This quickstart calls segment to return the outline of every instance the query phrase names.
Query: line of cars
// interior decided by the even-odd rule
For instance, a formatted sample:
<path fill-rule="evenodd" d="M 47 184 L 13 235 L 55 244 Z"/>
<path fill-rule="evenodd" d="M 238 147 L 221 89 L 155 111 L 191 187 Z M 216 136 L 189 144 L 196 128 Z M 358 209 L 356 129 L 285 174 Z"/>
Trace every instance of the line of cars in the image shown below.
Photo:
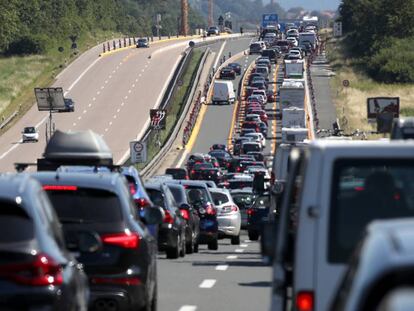
<path fill-rule="evenodd" d="M 0 309 L 5 310 L 100 310 L 155 310 L 157 303 L 157 279 L 156 275 L 157 239 L 162 221 L 166 216 L 162 209 L 154 205 L 144 190 L 138 172 L 132 167 L 120 167 L 113 165 L 111 152 L 101 137 L 91 132 L 64 133 L 57 130 L 46 146 L 44 156 L 36 162 L 37 172 L 31 173 L 22 172 L 29 164 L 16 164 L 16 169 L 21 173 L 0 175 L 0 198 L 2 205 L 0 212 L 1 257 L 0 270 Z"/>

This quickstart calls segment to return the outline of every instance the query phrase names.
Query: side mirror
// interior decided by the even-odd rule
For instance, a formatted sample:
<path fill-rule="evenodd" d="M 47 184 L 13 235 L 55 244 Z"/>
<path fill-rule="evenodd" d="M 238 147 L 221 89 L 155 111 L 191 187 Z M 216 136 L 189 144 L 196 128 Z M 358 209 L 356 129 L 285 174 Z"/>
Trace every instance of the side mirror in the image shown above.
<path fill-rule="evenodd" d="M 156 206 L 154 207 L 150 207 L 144 208 L 142 212 L 143 212 L 142 218 L 147 225 L 153 225 L 162 223 L 163 220 L 165 215 L 163 209 L 160 207 Z"/>
<path fill-rule="evenodd" d="M 102 247 L 102 243 L 101 239 L 97 233 L 88 231 L 83 231 L 85 232 L 80 232 L 77 234 L 78 238 L 78 248 L 80 252 L 87 253 L 93 253 L 99 251 Z"/>
<path fill-rule="evenodd" d="M 265 262 L 269 265 L 271 265 L 274 259 L 274 255 L 276 248 L 276 243 L 277 239 L 276 238 L 277 232 L 278 222 L 273 220 L 274 221 L 269 221 L 264 223 L 262 227 L 261 238 L 261 252 Z"/>

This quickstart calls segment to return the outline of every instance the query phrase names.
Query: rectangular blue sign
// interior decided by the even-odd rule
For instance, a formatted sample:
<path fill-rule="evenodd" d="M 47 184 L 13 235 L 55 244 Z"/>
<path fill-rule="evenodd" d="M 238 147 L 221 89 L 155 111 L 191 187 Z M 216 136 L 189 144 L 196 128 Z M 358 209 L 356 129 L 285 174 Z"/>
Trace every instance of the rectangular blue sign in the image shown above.
<path fill-rule="evenodd" d="M 266 27 L 270 25 L 275 26 L 279 25 L 278 24 L 278 15 L 276 14 L 263 14 L 262 19 L 262 27 Z"/>

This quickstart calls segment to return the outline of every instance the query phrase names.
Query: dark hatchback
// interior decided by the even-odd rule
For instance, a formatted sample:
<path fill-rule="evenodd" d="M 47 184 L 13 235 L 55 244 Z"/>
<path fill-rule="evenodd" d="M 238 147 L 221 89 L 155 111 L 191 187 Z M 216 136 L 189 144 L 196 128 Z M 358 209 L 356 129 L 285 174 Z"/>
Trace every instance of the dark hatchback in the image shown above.
<path fill-rule="evenodd" d="M 226 67 L 222 69 L 221 68 L 220 75 L 220 79 L 229 79 L 233 80 L 235 79 L 237 74 L 236 73 L 234 69 L 230 67 Z"/>
<path fill-rule="evenodd" d="M 238 63 L 231 63 L 227 65 L 229 66 L 228 67 L 232 68 L 236 73 L 238 75 L 240 75 L 242 70 L 242 68 L 240 64 Z"/>
<path fill-rule="evenodd" d="M 198 252 L 198 242 L 200 231 L 199 227 L 200 219 L 197 210 L 189 203 L 184 186 L 179 184 L 170 183 L 166 182 L 166 184 L 170 190 L 179 206 L 182 215 L 186 222 L 186 226 L 185 230 L 186 234 L 186 253 L 190 254 L 194 252 Z"/>
<path fill-rule="evenodd" d="M 156 240 L 141 221 L 129 191 L 125 177 L 118 173 L 72 173 L 42 172 L 31 175 L 36 179 L 41 182 L 53 205 L 63 226 L 65 237 L 68 247 L 83 265 L 89 278 L 91 292 L 90 309 L 95 310 L 139 310 L 156 306 L 157 300 L 156 260 L 157 248 Z M 92 232 L 100 241 L 101 246 L 92 252 L 82 252 L 79 247 L 81 243 L 77 234 L 81 230 Z M 159 209 L 145 209 L 147 223 L 155 223 L 161 220 Z M 152 216 L 156 210 L 158 215 L 156 221 Z"/>
<path fill-rule="evenodd" d="M 255 196 L 252 191 L 252 189 L 244 189 L 240 190 L 232 190 L 231 193 L 232 196 L 234 201 L 239 208 L 240 210 L 242 222 L 241 225 L 243 229 L 247 227 L 248 219 L 247 211 L 252 205 L 255 200 Z"/>
<path fill-rule="evenodd" d="M 270 200 L 270 194 L 264 194 L 257 197 L 254 202 L 252 206 L 247 209 L 247 225 L 248 235 L 250 240 L 254 241 L 258 240 L 260 234 L 265 222 L 268 221 L 269 216 Z"/>
<path fill-rule="evenodd" d="M 60 223 L 46 195 L 37 182 L 25 175 L 0 176 L 0 310 L 26 310 L 29 306 L 31 310 L 87 310 L 89 295 L 88 281 L 82 267 L 75 258 L 66 248 Z"/>
<path fill-rule="evenodd" d="M 220 167 L 224 168 L 228 168 L 228 166 L 232 158 L 231 154 L 228 152 L 224 150 L 217 150 L 217 149 L 209 152 L 209 155 L 216 158 L 217 159 L 220 166 Z"/>
<path fill-rule="evenodd" d="M 184 257 L 186 253 L 186 236 L 185 234 L 186 222 L 181 213 L 174 197 L 170 190 L 164 183 L 160 182 L 161 183 L 153 183 L 144 185 L 154 204 L 163 208 L 165 215 L 162 223 L 159 228 L 158 237 L 158 243 L 159 249 L 166 252 L 167 259 L 177 259 L 179 256 Z"/>

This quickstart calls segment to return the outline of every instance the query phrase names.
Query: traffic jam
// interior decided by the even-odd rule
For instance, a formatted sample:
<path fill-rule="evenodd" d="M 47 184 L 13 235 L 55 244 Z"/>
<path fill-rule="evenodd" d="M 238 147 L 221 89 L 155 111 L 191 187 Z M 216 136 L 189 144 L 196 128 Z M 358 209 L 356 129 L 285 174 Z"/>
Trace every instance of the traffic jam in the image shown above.
<path fill-rule="evenodd" d="M 245 72 L 237 62 L 221 69 L 214 83 L 212 104 L 234 104 L 236 129 L 227 144 L 214 144 L 204 153 L 191 153 L 182 167 L 168 167 L 163 175 L 157 175 L 144 180 L 135 166 L 119 166 L 114 164 L 111 151 L 101 136 L 91 131 L 65 133 L 57 130 L 48 143 L 42 157 L 35 163 L 16 163 L 17 173 L 0 174 L 1 215 L 0 220 L 0 310 L 157 310 L 157 262 L 161 256 L 173 262 L 204 249 L 218 252 L 222 239 L 239 246 L 243 232 L 250 241 L 260 241 L 263 263 L 272 267 L 271 310 L 414 310 L 413 277 L 414 195 L 414 144 L 407 139 L 413 138 L 414 121 L 395 120 L 391 139 L 355 140 L 338 134 L 315 140 L 307 95 L 306 63 L 319 49 L 318 27 L 312 23 L 299 27 L 291 23 L 282 34 L 276 27 L 266 27 L 250 45 L 249 54 L 258 56 Z M 232 81 L 241 75 L 241 95 L 237 99 Z"/>

